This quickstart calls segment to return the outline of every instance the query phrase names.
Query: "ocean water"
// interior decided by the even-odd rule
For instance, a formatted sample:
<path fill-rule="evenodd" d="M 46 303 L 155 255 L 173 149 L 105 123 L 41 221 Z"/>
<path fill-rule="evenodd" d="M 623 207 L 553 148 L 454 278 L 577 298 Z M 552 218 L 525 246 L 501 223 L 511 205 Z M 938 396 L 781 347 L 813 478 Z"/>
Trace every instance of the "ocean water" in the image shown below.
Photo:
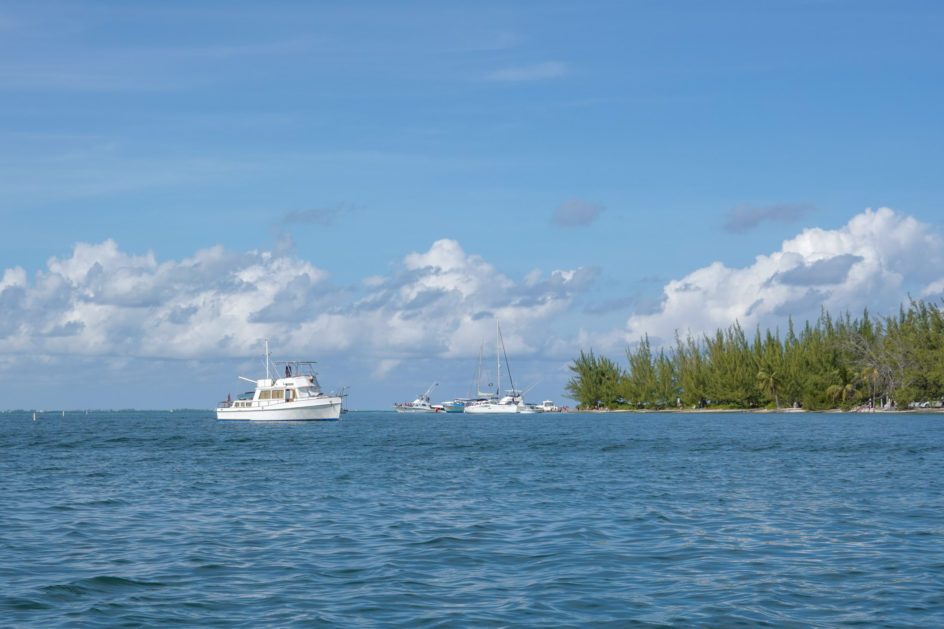
<path fill-rule="evenodd" d="M 13 627 L 266 626 L 500 627 L 793 626 L 944 627 L 944 414 L 563 414 L 502 417 L 351 412 L 339 422 L 288 424 L 217 423 L 210 412 L 124 412 L 79 413 L 1 413 L 0 425 L 0 625 Z"/>

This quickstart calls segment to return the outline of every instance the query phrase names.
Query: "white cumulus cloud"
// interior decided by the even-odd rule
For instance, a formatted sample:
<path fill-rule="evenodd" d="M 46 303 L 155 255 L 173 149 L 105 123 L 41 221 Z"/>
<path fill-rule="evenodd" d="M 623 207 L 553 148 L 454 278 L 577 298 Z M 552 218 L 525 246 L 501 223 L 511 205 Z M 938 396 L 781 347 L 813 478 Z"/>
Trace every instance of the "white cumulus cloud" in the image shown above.
<path fill-rule="evenodd" d="M 779 251 L 757 257 L 751 266 L 731 269 L 718 261 L 665 285 L 660 308 L 655 313 L 631 315 L 626 324 L 626 342 L 633 342 L 645 334 L 670 342 L 676 333 L 699 335 L 728 327 L 736 321 L 749 331 L 755 326 L 783 329 L 788 315 L 798 324 L 818 318 L 821 308 L 835 314 L 848 310 L 857 316 L 866 306 L 879 315 L 894 312 L 909 293 L 922 297 L 940 291 L 944 280 L 944 240 L 927 225 L 887 208 L 865 210 L 839 229 L 808 228 L 784 243 Z"/>
<path fill-rule="evenodd" d="M 279 345 L 318 355 L 346 353 L 374 361 L 376 373 L 385 374 L 403 359 L 415 355 L 451 357 L 475 355 L 483 338 L 493 337 L 496 316 L 511 333 L 505 342 L 525 352 L 541 342 L 536 324 L 569 307 L 575 293 L 587 288 L 595 272 L 579 269 L 532 274 L 516 282 L 477 255 L 467 254 L 457 241 L 445 239 L 434 242 L 427 251 L 407 253 L 393 271 L 346 288 L 333 285 L 328 272 L 292 254 L 255 251 L 241 254 L 218 246 L 198 251 L 189 259 L 159 262 L 152 253 L 134 255 L 123 252 L 115 241 L 76 244 L 70 256 L 52 259 L 31 279 L 22 268 L 5 269 L 0 280 L 0 302 L 5 316 L 0 324 L 0 355 L 48 355 L 115 356 L 163 359 L 202 359 L 253 354 L 266 336 Z"/>
<path fill-rule="evenodd" d="M 741 269 L 715 262 L 665 284 L 660 305 L 631 313 L 633 300 L 628 301 L 625 326 L 579 318 L 601 271 L 590 267 L 533 271 L 514 279 L 484 257 L 466 251 L 456 239 L 436 240 L 425 250 L 404 253 L 388 270 L 342 287 L 334 284 L 328 271 L 288 250 L 238 252 L 216 245 L 179 260 L 159 260 L 153 253 L 131 254 L 112 241 L 76 244 L 68 255 L 50 258 L 43 269 L 32 273 L 20 267 L 3 269 L 0 278 L 0 369 L 8 386 L 8 404 L 34 404 L 36 396 L 26 391 L 37 375 L 52 370 L 75 381 L 73 392 L 89 390 L 89 403 L 102 404 L 94 392 L 101 382 L 123 381 L 134 396 L 130 403 L 154 407 L 163 399 L 159 390 L 143 401 L 150 377 L 173 383 L 176 398 L 202 405 L 215 400 L 207 390 L 228 387 L 237 363 L 254 374 L 248 358 L 259 356 L 262 338 L 271 337 L 273 352 L 283 358 L 314 359 L 324 364 L 330 384 L 348 383 L 361 399 L 405 386 L 411 395 L 434 379 L 456 381 L 470 373 L 484 341 L 486 354 L 494 354 L 495 320 L 501 321 L 505 347 L 514 364 L 517 379 L 533 383 L 550 378 L 548 395 L 557 395 L 569 375 L 565 364 L 583 348 L 616 356 L 645 333 L 671 343 L 676 330 L 697 335 L 740 322 L 744 329 L 784 327 L 788 315 L 798 324 L 818 316 L 821 306 L 834 313 L 867 307 L 877 314 L 890 314 L 909 296 L 935 299 L 944 293 L 944 239 L 928 225 L 886 208 L 864 211 L 838 229 L 809 228 Z"/>

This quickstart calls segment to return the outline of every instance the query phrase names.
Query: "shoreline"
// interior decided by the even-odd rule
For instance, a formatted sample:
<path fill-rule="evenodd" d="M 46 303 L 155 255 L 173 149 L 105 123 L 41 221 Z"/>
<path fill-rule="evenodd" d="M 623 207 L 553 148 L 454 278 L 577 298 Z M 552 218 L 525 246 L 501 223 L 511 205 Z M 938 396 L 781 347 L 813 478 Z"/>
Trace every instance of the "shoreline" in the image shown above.
<path fill-rule="evenodd" d="M 664 413 L 695 414 L 704 413 L 708 414 L 717 413 L 777 414 L 812 413 L 862 414 L 944 414 L 944 408 L 887 409 L 835 409 L 811 410 L 799 408 L 765 409 L 729 409 L 700 408 L 696 409 L 592 409 L 582 410 L 572 409 L 564 412 L 579 413 L 630 413 L 643 414 L 648 413 L 652 414 Z"/>

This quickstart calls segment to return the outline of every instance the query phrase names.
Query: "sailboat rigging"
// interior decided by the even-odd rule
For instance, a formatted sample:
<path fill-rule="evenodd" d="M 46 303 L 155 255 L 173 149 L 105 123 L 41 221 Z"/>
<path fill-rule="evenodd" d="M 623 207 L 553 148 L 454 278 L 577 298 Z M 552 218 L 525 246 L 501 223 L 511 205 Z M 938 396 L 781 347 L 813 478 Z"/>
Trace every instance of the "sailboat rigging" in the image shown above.
<path fill-rule="evenodd" d="M 533 413 L 534 411 L 531 407 L 524 403 L 522 394 L 515 388 L 509 365 L 506 351 L 498 320 L 496 319 L 497 340 L 496 353 L 497 370 L 496 393 L 491 397 L 471 402 L 465 406 L 464 412 L 475 414 L 500 413 Z M 502 360 L 503 356 L 511 387 L 502 396 L 501 377 Z"/>

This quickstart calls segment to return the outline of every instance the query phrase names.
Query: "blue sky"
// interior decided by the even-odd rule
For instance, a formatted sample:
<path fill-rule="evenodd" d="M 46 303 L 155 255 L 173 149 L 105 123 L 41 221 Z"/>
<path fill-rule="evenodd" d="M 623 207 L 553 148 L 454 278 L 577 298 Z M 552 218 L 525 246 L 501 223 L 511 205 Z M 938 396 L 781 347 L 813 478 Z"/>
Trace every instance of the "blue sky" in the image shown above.
<path fill-rule="evenodd" d="M 909 295 L 936 300 L 944 293 L 942 91 L 944 7 L 938 2 L 483 2 L 479 3 L 163 2 L 0 2 L 0 392 L 4 408 L 210 407 L 258 370 L 261 339 L 268 335 L 279 358 L 318 359 L 324 387 L 349 386 L 351 408 L 385 408 L 441 382 L 434 398 L 466 394 L 481 344 L 494 345 L 494 318 L 501 321 L 513 374 L 532 399 L 561 399 L 569 360 L 586 348 L 622 361 L 625 348 L 644 334 L 670 340 L 676 330 L 698 334 L 739 321 L 749 329 L 816 317 L 820 309 L 891 312 Z"/>

